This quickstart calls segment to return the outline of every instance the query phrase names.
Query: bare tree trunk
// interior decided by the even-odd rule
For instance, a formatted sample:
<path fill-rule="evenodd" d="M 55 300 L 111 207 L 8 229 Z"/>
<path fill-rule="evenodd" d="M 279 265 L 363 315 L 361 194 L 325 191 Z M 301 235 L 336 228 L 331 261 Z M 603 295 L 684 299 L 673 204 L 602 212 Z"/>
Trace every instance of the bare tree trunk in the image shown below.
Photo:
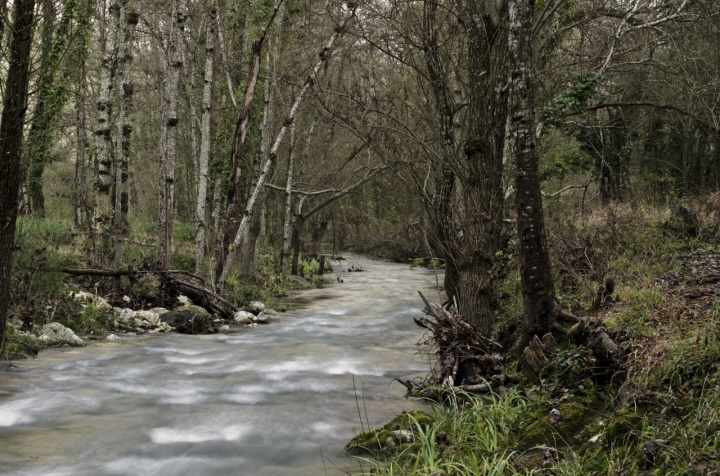
<path fill-rule="evenodd" d="M 196 260 L 195 275 L 204 276 L 204 266 L 206 242 L 206 208 L 208 173 L 208 164 L 210 145 L 210 122 L 211 116 L 215 42 L 215 36 L 217 25 L 217 6 L 213 3 L 210 7 L 208 15 L 205 44 L 205 64 L 202 106 L 201 141 L 200 152 L 198 160 L 197 201 L 196 218 L 197 226 L 195 244 L 195 256 Z"/>
<path fill-rule="evenodd" d="M 262 48 L 269 28 L 275 19 L 280 8 L 285 0 L 278 0 L 268 22 L 257 40 L 252 44 L 252 56 L 243 100 L 237 122 L 231 154 L 231 165 L 224 228 L 222 232 L 222 240 L 219 252 L 219 264 L 217 270 L 216 280 L 220 282 L 220 276 L 226 265 L 227 255 L 226 251 L 231 247 L 231 241 L 236 232 L 241 206 L 241 193 L 242 165 L 244 161 L 245 149 L 245 143 L 250 115 L 260 70 Z M 245 237 L 246 230 L 242 231 L 241 239 Z"/>
<path fill-rule="evenodd" d="M 275 112 L 275 93 L 277 89 L 278 63 L 282 38 L 283 24 L 285 11 L 285 3 L 281 3 L 277 15 L 272 56 L 270 62 L 270 72 L 265 85 L 265 104 L 262 123 L 261 137 L 260 158 L 256 172 L 259 172 L 262 166 L 268 159 L 268 152 L 270 145 Z M 257 241 L 262 229 L 266 191 L 262 191 L 254 216 L 243 243 L 242 258 L 239 274 L 242 278 L 247 278 L 256 255 L 256 249 Z M 257 177 L 258 173 L 253 175 Z"/>
<path fill-rule="evenodd" d="M 0 49 L 2 49 L 3 45 L 4 33 L 5 21 L 7 13 L 7 0 L 0 0 Z"/>
<path fill-rule="evenodd" d="M 109 7 L 110 17 L 101 67 L 101 79 L 99 95 L 97 106 L 96 151 L 97 156 L 96 199 L 96 207 L 94 220 L 95 234 L 98 239 L 98 246 L 96 246 L 95 261 L 102 264 L 109 251 L 109 232 L 111 203 L 110 199 L 111 179 L 110 175 L 112 163 L 110 154 L 111 138 L 111 124 L 110 120 L 112 103 L 111 94 L 117 62 L 117 57 L 115 53 L 120 19 L 120 3 L 116 0 Z"/>
<path fill-rule="evenodd" d="M 245 234 L 249 219 L 255 211 L 260 193 L 264 191 L 265 182 L 271 167 L 275 162 L 278 150 L 287 132 L 289 125 L 293 123 L 300 105 L 311 86 L 314 84 L 315 78 L 325 62 L 337 38 L 341 35 L 351 18 L 355 17 L 355 6 L 342 25 L 337 28 L 324 48 L 319 55 L 319 60 L 316 64 L 311 75 L 306 80 L 302 89 L 296 98 L 288 114 L 271 150 L 262 170 L 255 188 L 247 204 L 246 209 L 231 247 L 227 250 L 227 257 L 220 276 L 216 284 L 220 289 L 224 289 L 224 284 L 229 276 L 232 267 L 236 258 L 240 242 Z"/>
<path fill-rule="evenodd" d="M 279 268 L 281 276 L 285 274 L 286 262 L 290 252 L 290 239 L 292 211 L 291 209 L 292 201 L 293 170 L 295 158 L 295 124 L 293 123 L 290 130 L 290 140 L 289 145 L 290 147 L 288 160 L 285 193 L 285 213 L 283 227 L 282 246 L 279 261 Z"/>
<path fill-rule="evenodd" d="M 535 0 L 509 0 L 510 105 L 508 113 L 512 120 L 511 137 L 511 153 L 516 163 L 516 198 L 520 269 L 524 310 L 522 333 L 516 348 L 521 353 L 534 336 L 548 332 L 556 325 L 557 306 L 545 231 L 540 184 L 538 155 L 536 145 L 533 108 L 532 62 L 532 23 Z"/>
<path fill-rule="evenodd" d="M 180 74 L 183 67 L 184 34 L 187 6 L 187 0 L 178 0 L 177 7 L 173 9 L 172 21 L 169 37 L 167 55 L 168 59 L 164 86 L 161 124 L 162 130 L 160 171 L 159 176 L 158 227 L 157 259 L 160 266 L 166 269 L 169 265 L 172 242 L 172 228 L 174 205 L 174 184 L 176 149 L 176 136 L 178 120 L 177 113 L 177 103 Z"/>
<path fill-rule="evenodd" d="M 81 229 L 84 221 L 83 217 L 87 210 L 87 205 L 88 193 L 86 181 L 86 153 L 89 146 L 86 133 L 86 121 L 85 110 L 86 90 L 87 86 L 86 81 L 86 51 L 84 47 L 80 49 L 78 61 L 78 82 L 76 100 L 76 125 L 77 139 L 74 204 L 75 209 L 74 218 L 76 228 Z"/>
<path fill-rule="evenodd" d="M 9 307 L 12 258 L 16 246 L 15 236 L 18 206 L 18 197 L 23 178 L 22 156 L 23 134 L 28 97 L 29 72 L 31 63 L 35 0 L 16 0 L 12 3 L 14 11 L 6 82 L 4 88 L 3 107 L 0 122 L 0 222 L 0 286 L 0 307 L 0 350 L 4 345 L 4 338 Z"/>
<path fill-rule="evenodd" d="M 132 125 L 128 118 L 132 106 L 133 90 L 130 73 L 130 69 L 133 59 L 134 32 L 139 19 L 138 14 L 127 8 L 125 1 L 120 4 L 120 14 L 121 22 L 118 34 L 118 64 L 119 68 L 118 83 L 119 107 L 116 121 L 117 131 L 117 140 L 115 158 L 114 230 L 114 266 L 117 271 L 121 268 L 122 260 L 123 239 L 127 229 L 128 195 L 125 186 L 128 177 L 129 165 L 129 153 Z M 120 291 L 120 276 L 115 276 L 114 281 L 114 291 L 117 295 Z"/>

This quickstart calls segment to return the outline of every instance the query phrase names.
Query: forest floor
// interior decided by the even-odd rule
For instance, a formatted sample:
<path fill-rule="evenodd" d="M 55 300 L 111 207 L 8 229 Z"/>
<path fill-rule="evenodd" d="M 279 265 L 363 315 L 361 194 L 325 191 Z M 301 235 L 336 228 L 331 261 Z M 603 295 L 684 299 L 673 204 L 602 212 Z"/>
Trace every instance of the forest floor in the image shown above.
<path fill-rule="evenodd" d="M 696 224 L 688 222 L 669 209 L 614 207 L 578 214 L 567 213 L 560 208 L 548 210 L 548 233 L 560 304 L 582 316 L 600 319 L 622 351 L 615 368 L 601 368 L 587 349 L 561 341 L 538 377 L 484 396 L 456 392 L 442 404 L 430 403 L 430 411 L 402 414 L 383 427 L 360 434 L 348 444 L 348 450 L 357 455 L 368 474 L 423 476 L 531 474 L 576 475 L 672 475 L 720 475 L 720 244 L 713 220 L 698 214 Z M 503 301 L 498 317 L 498 333 L 517 327 L 522 311 L 516 265 L 512 256 L 508 262 L 509 271 L 502 283 Z M 598 309 L 590 310 L 598 287 L 610 276 L 615 280 L 615 294 Z"/>

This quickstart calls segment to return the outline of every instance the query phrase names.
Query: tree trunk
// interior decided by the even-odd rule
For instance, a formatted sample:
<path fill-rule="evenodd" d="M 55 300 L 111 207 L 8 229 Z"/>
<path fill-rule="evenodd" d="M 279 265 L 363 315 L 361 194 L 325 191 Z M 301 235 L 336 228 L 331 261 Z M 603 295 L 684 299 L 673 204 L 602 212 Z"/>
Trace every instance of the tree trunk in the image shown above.
<path fill-rule="evenodd" d="M 172 228 L 174 205 L 174 184 L 176 149 L 176 136 L 178 120 L 177 113 L 177 103 L 180 74 L 183 67 L 184 33 L 187 14 L 187 0 L 178 0 L 177 7 L 173 9 L 172 21 L 169 37 L 167 53 L 167 66 L 166 70 L 161 119 L 162 136 L 161 141 L 161 158 L 159 178 L 158 225 L 157 259 L 160 266 L 164 268 L 169 267 L 171 249 L 172 245 Z"/>
<path fill-rule="evenodd" d="M 515 349 L 521 353 L 536 334 L 540 336 L 550 331 L 556 323 L 557 307 L 545 232 L 539 172 L 539 163 L 535 135 L 535 124 L 533 111 L 532 56 L 532 23 L 535 0 L 509 0 L 509 21 L 510 103 L 508 113 L 512 120 L 511 133 L 511 152 L 516 164 L 516 199 L 520 270 L 524 311 L 521 336 Z"/>
<path fill-rule="evenodd" d="M 111 124 L 110 120 L 112 103 L 111 96 L 114 75 L 117 64 L 117 58 L 115 53 L 120 19 L 120 6 L 118 1 L 114 1 L 109 8 L 110 17 L 101 67 L 101 76 L 99 96 L 97 104 L 96 150 L 97 157 L 96 198 L 96 209 L 94 213 L 95 236 L 99 240 L 96 246 L 95 261 L 99 264 L 104 263 L 109 252 L 109 233 L 111 204 L 110 199 L 111 180 L 110 173 L 112 164 L 110 152 L 111 142 Z"/>
<path fill-rule="evenodd" d="M 308 91 L 314 83 L 316 77 L 325 62 L 337 39 L 343 32 L 348 23 L 355 15 L 355 6 L 340 27 L 339 25 L 319 55 L 319 60 L 316 64 L 311 74 L 306 80 L 300 92 L 297 96 L 269 153 L 268 159 L 264 165 L 256 185 L 248 202 L 233 242 L 233 246 L 228 246 L 225 262 L 220 276 L 216 284 L 221 290 L 229 275 L 237 255 L 240 242 L 246 233 L 248 221 L 255 211 L 259 196 L 263 192 L 267 176 L 276 159 L 277 152 L 287 132 L 289 125 L 293 123 L 300 105 Z"/>
<path fill-rule="evenodd" d="M 33 112 L 32 122 L 27 140 L 27 153 L 29 161 L 28 174 L 28 185 L 32 211 L 36 216 L 44 217 L 45 211 L 43 188 L 43 173 L 50 160 L 50 154 L 53 143 L 53 134 L 56 129 L 53 123 L 65 104 L 69 89 L 65 86 L 70 79 L 70 68 L 63 64 L 64 54 L 70 40 L 72 21 L 77 9 L 77 0 L 69 0 L 64 6 L 61 20 L 53 36 L 53 27 L 44 28 L 43 38 L 44 50 L 40 76 L 37 87 L 37 98 Z M 54 7 L 43 8 L 46 25 L 53 25 L 55 12 Z"/>
<path fill-rule="evenodd" d="M 281 275 L 285 275 L 286 262 L 290 252 L 290 241 L 291 227 L 292 211 L 291 207 L 292 203 L 292 194 L 293 172 L 295 157 L 295 124 L 293 123 L 290 130 L 289 155 L 288 159 L 287 172 L 285 191 L 285 210 L 283 227 L 282 246 L 279 261 L 279 270 Z"/>
<path fill-rule="evenodd" d="M 89 147 L 86 131 L 85 103 L 86 99 L 86 56 L 87 52 L 85 47 L 81 47 L 78 53 L 78 81 L 76 99 L 76 130 L 77 140 L 76 159 L 75 182 L 74 206 L 75 210 L 74 215 L 75 228 L 82 229 L 84 222 L 84 216 L 87 212 L 88 196 L 86 172 L 86 153 Z"/>
<path fill-rule="evenodd" d="M 270 19 L 261 33 L 260 38 L 252 44 L 252 56 L 243 100 L 237 122 L 231 154 L 231 165 L 224 227 L 221 245 L 219 252 L 219 265 L 217 269 L 217 281 L 221 281 L 221 275 L 226 266 L 228 255 L 227 251 L 231 247 L 231 240 L 240 226 L 238 221 L 241 207 L 242 183 L 242 165 L 244 161 L 245 149 L 245 143 L 250 115 L 260 70 L 262 48 L 269 28 L 275 19 L 280 7 L 284 4 L 284 0 L 278 0 L 274 8 Z M 241 238 L 247 233 L 244 229 Z"/>
<path fill-rule="evenodd" d="M 116 120 L 117 132 L 117 140 L 115 156 L 114 233 L 114 268 L 120 270 L 122 263 L 122 257 L 123 239 L 127 231 L 128 194 L 125 188 L 128 176 L 129 166 L 129 153 L 132 125 L 128 117 L 132 108 L 133 88 L 130 72 L 133 56 L 134 32 L 139 19 L 138 14 L 126 7 L 126 2 L 121 2 L 120 7 L 120 14 L 121 22 L 118 34 L 118 64 L 119 68 L 118 83 L 119 106 Z M 114 291 L 117 296 L 120 292 L 120 276 L 115 276 L 114 281 Z"/>
<path fill-rule="evenodd" d="M 200 154 L 198 160 L 197 200 L 196 217 L 197 227 L 195 243 L 195 275 L 205 276 L 204 268 L 207 223 L 206 212 L 209 152 L 210 148 L 210 125 L 212 102 L 212 95 L 214 64 L 215 38 L 217 23 L 217 6 L 213 3 L 210 7 L 207 22 L 205 45 L 205 63 L 202 105 L 201 134 Z"/>
<path fill-rule="evenodd" d="M 23 179 L 22 162 L 23 134 L 28 97 L 29 70 L 31 63 L 31 51 L 33 35 L 35 0 L 16 0 L 12 3 L 14 11 L 6 82 L 4 87 L 3 108 L 0 120 L 0 222 L 0 286 L 0 307 L 0 350 L 3 346 L 10 299 L 10 289 L 12 258 L 15 247 L 15 235 L 18 205 L 18 196 Z"/>
<path fill-rule="evenodd" d="M 291 245 L 293 253 L 292 256 L 291 271 L 291 275 L 298 275 L 298 266 L 299 260 L 300 250 L 302 243 L 301 237 L 304 224 L 304 219 L 298 216 L 293 218 L 292 229 Z"/>

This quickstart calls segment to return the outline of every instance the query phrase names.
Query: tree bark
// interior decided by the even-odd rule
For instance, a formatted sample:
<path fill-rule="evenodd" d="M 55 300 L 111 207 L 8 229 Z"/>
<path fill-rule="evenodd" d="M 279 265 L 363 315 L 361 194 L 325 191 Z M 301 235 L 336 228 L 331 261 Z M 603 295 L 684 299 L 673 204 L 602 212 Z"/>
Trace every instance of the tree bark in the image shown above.
<path fill-rule="evenodd" d="M 109 235 L 111 203 L 110 199 L 111 179 L 110 175 L 112 163 L 110 152 L 111 142 L 111 116 L 112 100 L 111 95 L 117 63 L 117 57 L 115 53 L 120 19 L 120 3 L 116 0 L 109 7 L 110 20 L 107 27 L 105 47 L 102 60 L 100 86 L 97 108 L 97 124 L 95 132 L 96 140 L 97 168 L 97 174 L 95 186 L 97 192 L 96 197 L 96 207 L 94 219 L 95 235 L 98 241 L 95 252 L 95 263 L 102 264 L 109 252 Z"/>
<path fill-rule="evenodd" d="M 290 130 L 289 155 L 286 175 L 285 198 L 285 211 L 283 227 L 282 244 L 279 262 L 279 270 L 281 275 L 285 275 L 286 262 L 290 252 L 290 241 L 291 227 L 292 211 L 291 207 L 292 203 L 292 194 L 293 172 L 295 157 L 295 124 L 293 123 Z"/>
<path fill-rule="evenodd" d="M 86 114 L 85 107 L 87 91 L 86 66 L 87 56 L 87 36 L 89 35 L 90 13 L 88 12 L 86 25 L 80 25 L 82 38 L 77 49 L 77 66 L 78 70 L 77 85 L 77 91 L 75 99 L 76 115 L 76 135 L 77 139 L 75 181 L 74 206 L 74 224 L 77 229 L 81 229 L 86 221 L 86 217 L 88 209 L 88 195 L 86 171 L 86 156 L 89 146 L 86 130 Z M 88 230 L 92 231 L 91 224 Z"/>
<path fill-rule="evenodd" d="M 197 201 L 196 216 L 197 228 L 195 242 L 195 274 L 202 276 L 205 274 L 204 269 L 207 221 L 206 212 L 209 152 L 210 148 L 210 125 L 212 102 L 215 42 L 217 23 L 217 7 L 214 2 L 210 7 L 208 14 L 205 43 L 205 63 L 202 108 L 200 153 L 198 160 Z"/>
<path fill-rule="evenodd" d="M 120 269 L 122 262 L 123 239 L 127 231 L 128 193 L 125 189 L 129 168 L 129 153 L 132 130 L 132 124 L 128 117 L 132 109 L 133 87 L 131 80 L 130 69 L 133 58 L 133 46 L 135 29 L 139 19 L 138 14 L 127 8 L 125 0 L 120 5 L 120 13 L 121 23 L 118 34 L 118 64 L 119 68 L 118 83 L 118 92 L 119 98 L 118 113 L 116 121 L 117 135 L 115 158 L 114 230 L 114 265 L 116 269 Z M 120 291 L 120 276 L 114 278 L 114 291 L 117 296 Z"/>
<path fill-rule="evenodd" d="M 518 341 L 516 350 L 521 353 L 534 336 L 541 336 L 554 328 L 558 311 L 545 230 L 539 172 L 539 159 L 536 144 L 533 107 L 532 58 L 532 23 L 535 0 L 509 0 L 509 19 L 510 103 L 508 113 L 511 119 L 511 154 L 516 164 L 516 199 L 520 270 L 524 312 L 522 326 L 522 335 Z"/>
<path fill-rule="evenodd" d="M 13 21 L 9 52 L 8 68 L 4 92 L 2 114 L 0 120 L 0 339 L 0 350 L 3 346 L 10 301 L 10 291 L 12 256 L 15 249 L 15 235 L 18 206 L 18 197 L 23 178 L 22 162 L 23 134 L 28 97 L 29 72 L 31 63 L 31 51 L 33 35 L 35 0 L 15 0 L 13 6 Z"/>
<path fill-rule="evenodd" d="M 43 175 L 45 167 L 49 164 L 54 131 L 53 122 L 64 106 L 67 98 L 69 89 L 66 84 L 70 79 L 70 69 L 62 62 L 71 39 L 71 25 L 77 9 L 77 0 L 69 0 L 64 6 L 61 20 L 53 34 L 54 7 L 44 8 L 45 22 L 48 27 L 44 29 L 43 42 L 49 42 L 43 46 L 44 51 L 40 74 L 37 87 L 38 91 L 30 129 L 27 140 L 27 153 L 29 162 L 28 173 L 28 186 L 31 203 L 31 209 L 36 216 L 44 217 L 45 211 L 43 188 Z"/>
<path fill-rule="evenodd" d="M 289 125 L 293 123 L 300 105 L 308 91 L 314 83 L 315 78 L 325 62 L 337 39 L 343 32 L 348 23 L 355 15 L 355 6 L 341 25 L 337 28 L 319 55 L 319 60 L 316 64 L 311 75 L 306 80 L 300 92 L 296 97 L 294 102 L 276 139 L 262 170 L 251 196 L 248 201 L 245 211 L 232 244 L 227 249 L 226 259 L 220 276 L 216 284 L 222 290 L 235 261 L 240 243 L 245 234 L 249 219 L 255 211 L 260 193 L 264 191 L 265 182 L 271 167 L 275 162 L 278 150 L 287 132 Z"/>
<path fill-rule="evenodd" d="M 252 104 L 254 100 L 256 88 L 260 71 L 262 48 L 269 28 L 276 17 L 280 7 L 284 4 L 284 0 L 278 0 L 269 20 L 258 39 L 252 44 L 252 54 L 246 87 L 237 122 L 231 154 L 231 165 L 223 235 L 219 253 L 219 264 L 217 270 L 217 278 L 219 279 L 225 267 L 227 258 L 226 250 L 231 247 L 231 240 L 239 226 L 240 207 L 242 191 L 242 165 L 244 161 L 245 149 L 245 143 Z M 246 235 L 244 230 L 241 239 Z"/>
<path fill-rule="evenodd" d="M 176 150 L 176 136 L 178 120 L 177 113 L 177 106 L 178 90 L 181 71 L 183 67 L 184 36 L 185 24 L 187 16 L 187 0 L 178 0 L 177 7 L 173 9 L 172 21 L 169 37 L 167 53 L 167 66 L 165 78 L 161 119 L 162 136 L 161 141 L 161 158 L 159 178 L 158 227 L 157 259 L 161 267 L 165 268 L 169 267 L 171 249 L 172 245 L 172 227 L 174 207 L 174 185 Z"/>

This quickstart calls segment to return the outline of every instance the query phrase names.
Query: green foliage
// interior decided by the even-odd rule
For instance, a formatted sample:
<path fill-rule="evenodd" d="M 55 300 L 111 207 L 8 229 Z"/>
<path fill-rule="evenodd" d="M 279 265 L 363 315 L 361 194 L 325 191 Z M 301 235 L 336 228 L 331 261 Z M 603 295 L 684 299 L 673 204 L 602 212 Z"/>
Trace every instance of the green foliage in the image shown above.
<path fill-rule="evenodd" d="M 53 320 L 73 330 L 77 335 L 81 336 L 90 335 L 101 336 L 108 332 L 112 327 L 115 317 L 113 309 L 106 304 L 102 305 L 97 295 L 92 301 L 88 302 L 77 301 L 68 297 L 61 300 L 56 312 Z"/>
<path fill-rule="evenodd" d="M 562 130 L 567 128 L 566 117 L 570 115 L 583 114 L 588 106 L 589 101 L 604 97 L 597 91 L 597 87 L 602 79 L 602 77 L 597 71 L 583 71 L 581 72 L 569 72 L 566 79 L 567 87 L 552 100 L 546 107 L 542 115 L 546 122 Z"/>

